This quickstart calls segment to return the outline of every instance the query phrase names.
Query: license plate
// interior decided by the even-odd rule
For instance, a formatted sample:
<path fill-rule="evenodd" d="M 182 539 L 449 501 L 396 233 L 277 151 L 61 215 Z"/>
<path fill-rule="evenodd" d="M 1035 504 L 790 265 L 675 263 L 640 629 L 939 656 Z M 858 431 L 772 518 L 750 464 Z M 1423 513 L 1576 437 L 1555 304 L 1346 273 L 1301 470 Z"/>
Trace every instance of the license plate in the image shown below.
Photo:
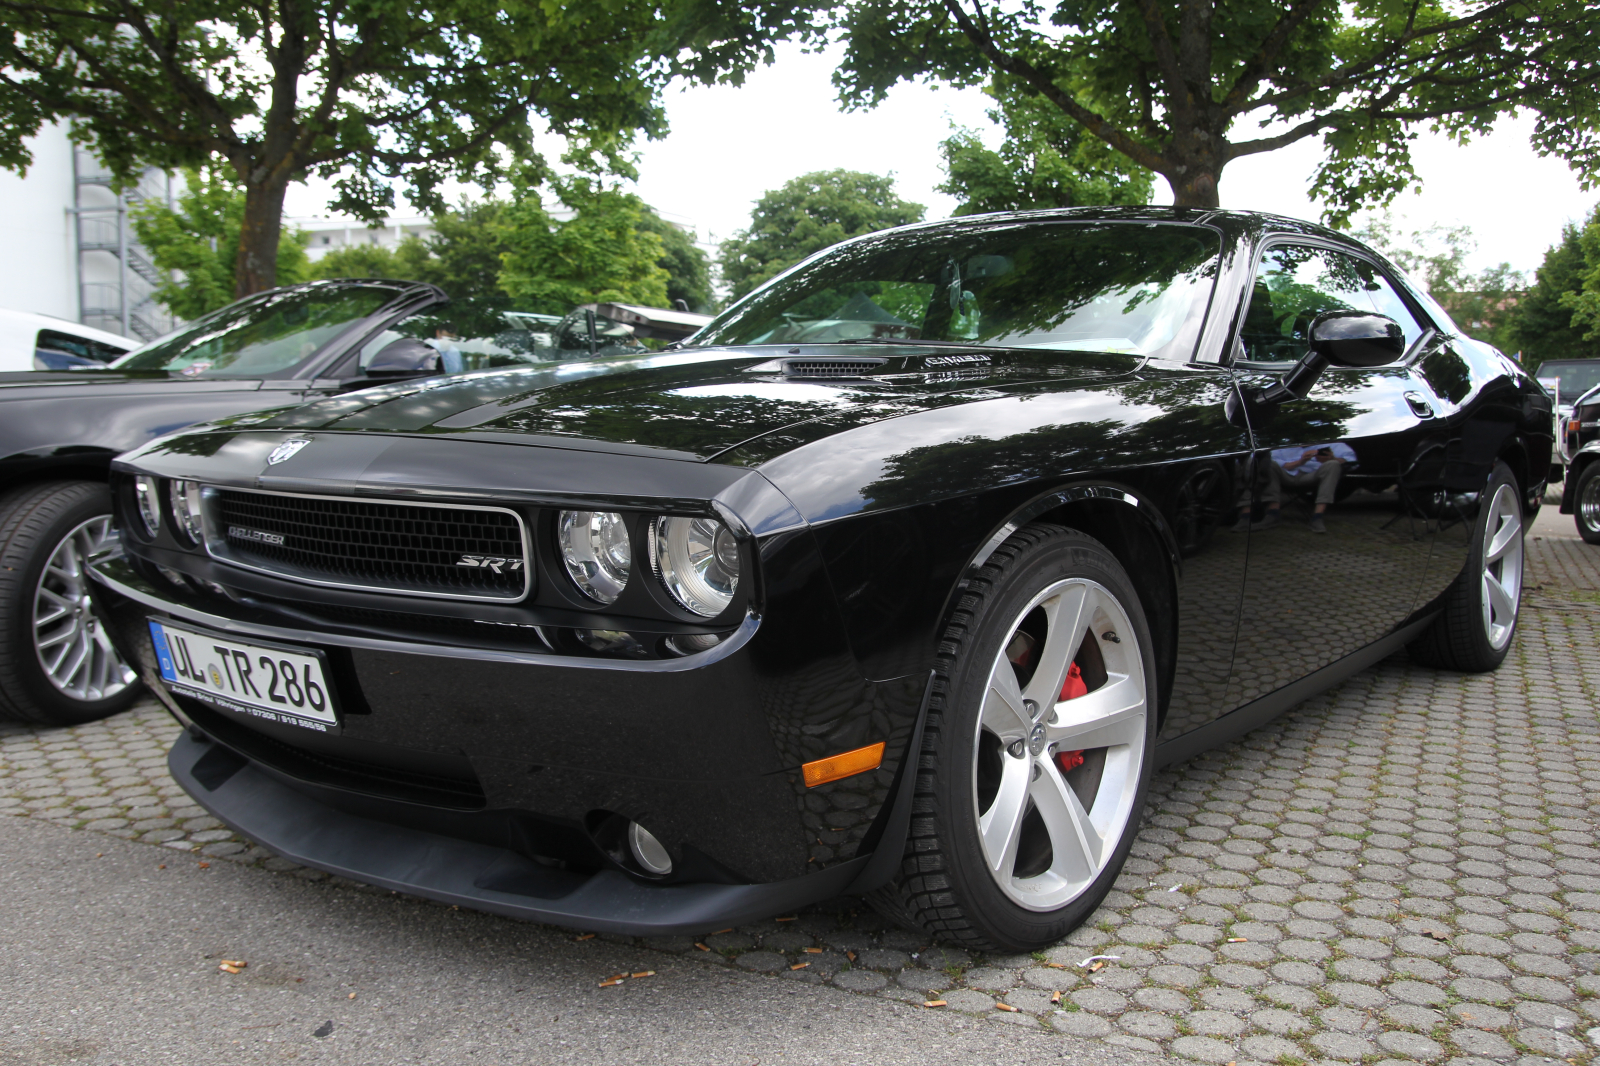
<path fill-rule="evenodd" d="M 333 691 L 326 678 L 325 662 L 320 651 L 236 640 L 153 617 L 148 620 L 162 678 L 174 690 L 222 709 L 321 730 L 337 723 Z"/>

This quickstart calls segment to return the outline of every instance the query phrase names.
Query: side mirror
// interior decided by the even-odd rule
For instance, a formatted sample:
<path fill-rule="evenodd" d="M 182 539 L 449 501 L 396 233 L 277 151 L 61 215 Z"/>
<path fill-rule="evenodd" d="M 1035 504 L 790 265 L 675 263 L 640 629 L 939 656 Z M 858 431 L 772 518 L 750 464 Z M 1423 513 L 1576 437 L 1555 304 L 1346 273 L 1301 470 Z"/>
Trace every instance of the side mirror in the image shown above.
<path fill-rule="evenodd" d="M 1281 381 L 1260 393 L 1255 399 L 1258 404 L 1277 404 L 1293 399 L 1305 399 L 1324 370 L 1331 365 L 1356 368 L 1368 368 L 1386 365 L 1398 359 L 1405 351 L 1404 333 L 1399 324 L 1385 315 L 1350 310 L 1326 312 L 1315 317 L 1308 328 L 1309 351 Z"/>
<path fill-rule="evenodd" d="M 401 338 L 393 341 L 377 352 L 366 368 L 367 377 L 398 378 L 423 376 L 438 373 L 441 367 L 440 353 L 422 341 L 411 338 Z"/>
<path fill-rule="evenodd" d="M 1309 326 L 1310 349 L 1335 366 L 1368 368 L 1386 365 L 1398 359 L 1405 351 L 1404 331 L 1397 322 L 1383 315 L 1356 311 L 1331 311 L 1317 316 Z"/>

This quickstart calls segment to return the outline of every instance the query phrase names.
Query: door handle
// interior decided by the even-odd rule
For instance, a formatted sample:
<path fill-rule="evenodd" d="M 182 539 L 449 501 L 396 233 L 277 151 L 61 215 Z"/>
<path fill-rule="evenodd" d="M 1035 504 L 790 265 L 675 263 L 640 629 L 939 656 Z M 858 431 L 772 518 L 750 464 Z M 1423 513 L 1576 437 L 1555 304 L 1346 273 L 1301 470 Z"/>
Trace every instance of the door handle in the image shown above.
<path fill-rule="evenodd" d="M 1413 413 L 1420 419 L 1430 419 L 1436 416 L 1430 403 L 1421 393 L 1414 391 L 1407 391 L 1404 396 Z"/>

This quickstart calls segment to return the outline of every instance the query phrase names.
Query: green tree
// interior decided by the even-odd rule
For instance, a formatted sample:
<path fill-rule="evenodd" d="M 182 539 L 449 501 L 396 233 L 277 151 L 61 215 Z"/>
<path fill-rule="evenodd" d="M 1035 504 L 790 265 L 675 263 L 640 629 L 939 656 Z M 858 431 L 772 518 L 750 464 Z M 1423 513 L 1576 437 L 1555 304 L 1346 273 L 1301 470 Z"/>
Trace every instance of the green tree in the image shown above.
<path fill-rule="evenodd" d="M 658 265 L 667 272 L 666 294 L 670 304 L 682 299 L 691 310 L 708 313 L 715 307 L 709 257 L 695 242 L 694 235 L 664 220 L 652 209 L 645 207 L 641 213 L 640 228 L 659 237 L 664 251 Z"/>
<path fill-rule="evenodd" d="M 556 219 L 540 200 L 537 186 L 522 184 L 504 212 L 499 234 L 501 241 L 499 287 L 530 311 L 561 314 L 580 304 L 612 301 L 657 306 L 666 304 L 668 272 L 659 265 L 664 253 L 661 237 L 641 227 L 646 208 L 639 197 L 587 175 L 553 178 L 550 183 L 560 202 L 574 214 L 567 220 Z"/>
<path fill-rule="evenodd" d="M 732 297 L 736 299 L 810 255 L 848 238 L 922 220 L 925 212 L 923 205 L 904 201 L 893 192 L 893 178 L 840 169 L 803 175 L 764 195 L 755 203 L 750 226 L 722 244 L 720 262 L 723 279 L 730 284 Z"/>
<path fill-rule="evenodd" d="M 1132 164 L 1047 101 L 1028 93 L 1016 79 L 998 76 L 983 90 L 997 101 L 987 116 L 1004 130 L 1005 141 L 997 151 L 986 147 L 975 130 L 958 130 L 941 145 L 947 179 L 937 190 L 960 199 L 955 215 L 1038 208 L 1148 203 L 1152 192 L 1153 174 Z"/>
<path fill-rule="evenodd" d="M 151 200 L 132 210 L 131 220 L 137 238 L 150 252 L 154 265 L 169 275 L 155 291 L 156 298 L 178 319 L 194 319 L 236 299 L 238 252 L 247 205 L 245 192 L 214 169 L 190 170 L 185 173 L 186 190 L 177 197 L 175 207 Z M 306 249 L 308 238 L 303 231 L 292 230 L 277 244 L 275 275 L 283 285 L 305 280 L 312 275 Z"/>
<path fill-rule="evenodd" d="M 1570 313 L 1569 327 L 1572 333 L 1582 335 L 1572 347 L 1576 351 L 1572 357 L 1592 357 L 1600 346 L 1593 343 L 1600 340 L 1600 207 L 1597 207 L 1585 226 L 1576 232 L 1574 241 L 1569 237 L 1563 245 L 1576 244 L 1577 256 L 1567 255 L 1563 257 L 1565 263 L 1572 264 L 1575 260 L 1581 263 L 1566 280 L 1570 286 L 1557 298 L 1560 308 Z"/>
<path fill-rule="evenodd" d="M 785 33 L 782 13 L 747 12 L 722 0 L 513 0 L 488 4 L 475 0 L 263 0 L 248 4 L 214 0 L 0 0 L 0 165 L 22 171 L 32 159 L 24 141 L 47 121 L 72 118 L 75 139 L 91 147 L 123 181 L 145 166 L 198 167 L 220 159 L 245 193 L 233 293 L 240 297 L 276 284 L 282 208 L 288 184 L 310 173 L 337 178 L 333 208 L 372 222 L 393 206 L 396 183 L 422 211 L 442 210 L 441 184 L 448 179 L 489 182 L 500 177 L 510 155 L 532 155 L 530 115 L 537 116 L 600 165 L 626 168 L 622 153 L 635 132 L 658 135 L 664 128 L 658 89 L 675 70 L 700 78 L 733 77 L 765 53 L 767 36 Z"/>
<path fill-rule="evenodd" d="M 1353 234 L 1381 251 L 1424 287 L 1446 310 L 1468 335 L 1512 353 L 1518 349 L 1510 328 L 1526 288 L 1524 277 L 1505 262 L 1475 274 L 1466 270 L 1466 259 L 1477 246 L 1470 227 L 1433 225 L 1407 233 L 1398 230 L 1392 220 L 1386 215 L 1374 218 Z"/>
<path fill-rule="evenodd" d="M 1564 158 L 1589 182 L 1600 159 L 1600 52 L 1593 43 L 1600 31 L 1600 9 L 1581 0 L 1369 0 L 1355 4 L 1324 0 L 1063 0 L 1004 4 L 1001 0 L 835 0 L 826 6 L 847 47 L 835 80 L 846 105 L 871 107 L 899 80 L 932 79 L 970 87 L 1002 75 L 1141 167 L 1165 177 L 1179 206 L 1217 206 L 1218 182 L 1230 161 L 1320 136 L 1326 153 L 1312 186 L 1332 222 L 1343 223 L 1358 209 L 1384 203 L 1415 182 L 1409 144 L 1423 126 L 1463 139 L 1488 130 L 1497 116 L 1522 108 L 1537 114 L 1534 148 Z"/>

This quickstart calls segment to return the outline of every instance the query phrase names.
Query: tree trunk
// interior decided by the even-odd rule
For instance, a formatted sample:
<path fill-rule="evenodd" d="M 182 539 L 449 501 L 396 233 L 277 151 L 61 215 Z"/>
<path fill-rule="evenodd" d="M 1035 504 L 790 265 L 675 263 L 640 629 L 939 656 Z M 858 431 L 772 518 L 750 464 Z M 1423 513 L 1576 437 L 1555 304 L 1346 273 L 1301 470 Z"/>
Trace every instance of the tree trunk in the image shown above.
<path fill-rule="evenodd" d="M 240 230 L 238 251 L 235 268 L 235 299 L 273 288 L 276 284 L 277 255 L 281 236 L 283 207 L 287 186 L 287 180 L 275 180 L 269 177 L 265 183 L 247 183 L 245 207 Z"/>
<path fill-rule="evenodd" d="M 1190 165 L 1179 169 L 1181 173 L 1165 175 L 1174 196 L 1174 207 L 1216 208 L 1220 206 L 1218 187 L 1219 172 L 1211 168 Z"/>

